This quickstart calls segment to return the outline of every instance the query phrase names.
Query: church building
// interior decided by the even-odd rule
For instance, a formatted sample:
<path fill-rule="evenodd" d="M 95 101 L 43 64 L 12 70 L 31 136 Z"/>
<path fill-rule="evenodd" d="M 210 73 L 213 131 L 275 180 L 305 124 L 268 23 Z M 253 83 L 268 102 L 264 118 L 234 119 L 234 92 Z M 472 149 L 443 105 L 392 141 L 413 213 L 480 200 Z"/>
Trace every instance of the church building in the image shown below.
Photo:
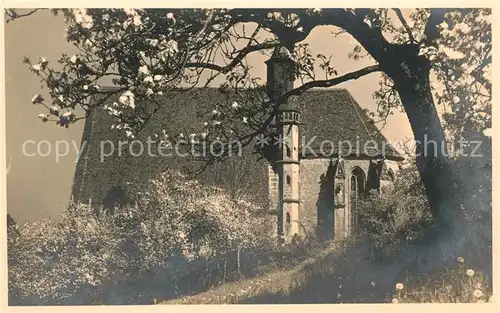
<path fill-rule="evenodd" d="M 244 148 L 242 155 L 209 167 L 195 177 L 202 183 L 217 186 L 228 190 L 229 194 L 243 195 L 256 204 L 269 208 L 276 221 L 276 235 L 289 241 L 296 235 L 314 234 L 320 238 L 328 240 L 343 238 L 355 230 L 359 223 L 356 204 L 371 189 L 377 190 L 393 181 L 398 162 L 404 159 L 387 141 L 350 93 L 345 89 L 330 88 L 307 91 L 297 96 L 292 96 L 280 103 L 279 112 L 266 136 L 271 142 L 278 141 L 279 145 L 269 144 L 264 146 L 257 144 Z M 82 140 L 85 145 L 78 161 L 73 183 L 73 197 L 75 201 L 101 204 L 105 207 L 115 207 L 127 204 L 133 197 L 126 189 L 131 182 L 146 182 L 168 168 L 188 173 L 195 165 L 185 157 L 174 155 L 167 157 L 130 153 L 122 153 L 106 158 L 102 157 L 103 141 L 114 143 L 126 140 L 123 134 L 111 131 L 112 119 L 105 110 L 98 108 L 86 118 Z M 145 141 L 160 129 L 165 129 L 167 133 L 199 133 L 213 106 L 231 105 L 237 95 L 214 88 L 194 88 L 186 91 L 168 92 L 155 101 L 161 105 L 135 139 Z M 294 61 L 285 47 L 276 49 L 267 63 L 267 96 L 277 99 L 295 87 L 292 75 Z M 109 102 L 117 100 L 110 97 Z M 249 94 L 250 99 L 256 95 Z"/>

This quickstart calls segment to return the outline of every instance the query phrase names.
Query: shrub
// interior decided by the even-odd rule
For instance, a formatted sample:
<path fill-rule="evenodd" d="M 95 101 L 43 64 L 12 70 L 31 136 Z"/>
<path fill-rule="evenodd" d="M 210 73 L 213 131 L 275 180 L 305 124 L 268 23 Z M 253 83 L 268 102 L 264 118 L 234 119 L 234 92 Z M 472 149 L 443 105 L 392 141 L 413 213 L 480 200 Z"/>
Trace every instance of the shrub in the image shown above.
<path fill-rule="evenodd" d="M 401 170 L 392 186 L 388 186 L 382 190 L 381 194 L 372 191 L 364 200 L 359 203 L 358 207 L 361 225 L 360 230 L 360 235 L 373 243 L 377 256 L 382 258 L 392 256 L 397 250 L 401 243 L 412 241 L 418 238 L 422 235 L 425 228 L 430 225 L 432 221 L 432 217 L 425 193 L 424 188 L 414 164 L 412 164 Z"/>
<path fill-rule="evenodd" d="M 97 299 L 116 281 L 136 281 L 149 271 L 163 267 L 168 268 L 169 262 L 182 256 L 188 261 L 201 258 L 206 259 L 231 250 L 264 246 L 270 237 L 265 232 L 271 230 L 271 224 L 267 222 L 262 210 L 243 200 L 230 199 L 221 189 L 203 187 L 195 181 L 189 181 L 181 174 L 174 172 L 166 172 L 151 182 L 148 191 L 138 191 L 136 204 L 109 211 L 80 204 L 71 204 L 63 214 L 61 222 L 57 223 L 46 218 L 20 225 L 12 224 L 8 229 L 9 297 L 11 304 L 34 304 L 89 303 Z"/>

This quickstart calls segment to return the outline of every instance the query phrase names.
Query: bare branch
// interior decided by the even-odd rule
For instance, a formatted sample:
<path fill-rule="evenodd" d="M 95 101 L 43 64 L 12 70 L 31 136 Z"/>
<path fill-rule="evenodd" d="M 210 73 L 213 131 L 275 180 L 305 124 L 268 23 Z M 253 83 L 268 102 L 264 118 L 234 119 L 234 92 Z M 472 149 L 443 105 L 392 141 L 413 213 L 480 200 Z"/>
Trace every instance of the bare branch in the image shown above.
<path fill-rule="evenodd" d="M 6 11 L 5 11 L 7 16 L 6 21 L 6 23 L 8 23 L 16 19 L 29 16 L 40 10 L 41 9 L 34 9 L 26 13 L 21 13 L 23 14 L 17 13 L 15 9 L 6 9 Z"/>
<path fill-rule="evenodd" d="M 301 86 L 290 91 L 278 98 L 278 100 L 282 100 L 294 95 L 299 95 L 305 91 L 312 88 L 319 87 L 325 88 L 334 86 L 349 80 L 357 79 L 368 74 L 382 70 L 381 67 L 377 64 L 346 74 L 342 76 L 327 80 L 323 80 L 311 81 L 306 83 Z"/>
<path fill-rule="evenodd" d="M 393 8 L 396 14 L 403 26 L 406 30 L 410 40 L 410 42 L 417 42 L 414 37 L 412 33 L 411 29 L 404 18 L 400 9 L 397 8 Z"/>
<path fill-rule="evenodd" d="M 194 62 L 186 63 L 186 67 L 191 68 L 189 67 L 200 68 L 205 68 L 217 71 L 223 73 L 227 73 L 236 66 L 250 53 L 262 50 L 271 49 L 281 44 L 278 40 L 271 40 L 256 45 L 248 46 L 242 49 L 234 59 L 232 59 L 230 63 L 225 66 L 215 64 L 199 62 Z"/>

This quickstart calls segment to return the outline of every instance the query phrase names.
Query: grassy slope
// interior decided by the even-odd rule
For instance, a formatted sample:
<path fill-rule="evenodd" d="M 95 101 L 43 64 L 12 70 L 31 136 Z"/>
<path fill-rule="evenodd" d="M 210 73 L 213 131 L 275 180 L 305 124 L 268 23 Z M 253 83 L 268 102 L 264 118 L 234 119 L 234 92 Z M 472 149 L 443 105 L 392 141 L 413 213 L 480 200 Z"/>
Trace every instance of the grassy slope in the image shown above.
<path fill-rule="evenodd" d="M 408 276 L 413 264 L 396 260 L 381 263 L 372 261 L 372 251 L 369 245 L 362 244 L 352 245 L 341 243 L 325 249 L 315 257 L 311 257 L 288 269 L 282 269 L 269 274 L 222 285 L 199 294 L 168 301 L 161 304 L 233 304 L 258 303 L 262 304 L 299 303 L 364 303 L 391 302 L 395 296 L 401 302 L 473 302 L 487 300 L 490 294 L 487 279 L 478 270 L 472 278 L 465 274 L 468 267 L 464 264 L 457 264 L 452 270 L 442 267 L 428 275 L 414 277 Z M 484 294 L 480 299 L 473 296 L 478 281 Z M 397 282 L 404 282 L 405 289 L 396 293 L 394 287 Z"/>
<path fill-rule="evenodd" d="M 390 294 L 381 291 L 388 288 L 376 288 L 372 285 L 373 279 L 389 269 L 387 267 L 371 265 L 369 253 L 365 246 L 356 249 L 348 248 L 345 244 L 341 243 L 325 249 L 317 256 L 308 258 L 301 263 L 288 269 L 284 269 L 259 277 L 234 282 L 220 286 L 196 295 L 167 301 L 163 304 L 189 304 L 202 303 L 206 304 L 253 303 L 291 303 L 320 302 L 383 302 L 390 298 Z M 393 281 L 381 283 L 387 286 L 393 286 Z"/>

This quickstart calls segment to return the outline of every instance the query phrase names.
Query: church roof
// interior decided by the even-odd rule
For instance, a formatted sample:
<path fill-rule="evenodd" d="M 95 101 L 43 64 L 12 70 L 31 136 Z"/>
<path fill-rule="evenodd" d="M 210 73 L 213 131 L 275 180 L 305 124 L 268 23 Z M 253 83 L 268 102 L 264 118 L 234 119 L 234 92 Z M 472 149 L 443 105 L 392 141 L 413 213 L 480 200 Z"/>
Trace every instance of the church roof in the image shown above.
<path fill-rule="evenodd" d="M 129 140 L 123 134 L 113 132 L 110 128 L 113 120 L 104 109 L 99 108 L 86 119 L 82 141 L 87 143 L 78 162 L 74 180 L 73 193 L 76 201 L 88 201 L 89 196 L 98 201 L 110 197 L 109 192 L 113 189 L 119 198 L 122 190 L 114 188 L 119 185 L 123 186 L 132 179 L 146 181 L 167 168 L 194 168 L 192 161 L 180 156 L 164 157 L 150 157 L 145 153 L 140 157 L 132 156 L 128 153 L 117 156 L 102 158 L 100 151 L 103 146 L 103 141 Z M 380 153 L 372 148 L 363 149 L 364 144 L 371 139 L 380 144 L 386 144 L 385 159 L 402 160 L 401 155 L 389 144 L 346 89 L 322 89 L 308 91 L 296 97 L 295 102 L 301 113 L 300 137 L 309 142 L 311 138 L 316 138 L 310 146 L 316 150 L 324 139 L 336 144 L 340 141 L 349 141 L 361 148 L 353 152 L 366 156 Z M 240 97 L 230 93 L 224 94 L 217 88 L 195 88 L 187 91 L 166 93 L 155 100 L 162 106 L 135 138 L 144 142 L 150 136 L 164 129 L 170 134 L 182 132 L 187 135 L 191 133 L 200 133 L 214 106 L 227 106 Z M 250 178 L 248 184 L 240 187 L 261 200 L 267 198 L 267 163 L 261 159 L 252 147 L 245 147 L 243 157 L 232 158 L 227 164 L 216 164 L 197 178 L 202 182 L 212 182 L 216 180 L 222 184 L 230 186 L 241 182 L 243 177 Z M 248 97 L 262 97 L 262 94 L 249 93 Z M 116 101 L 119 95 L 109 98 L 110 102 Z M 240 177 L 233 177 L 236 172 Z"/>
<path fill-rule="evenodd" d="M 330 153 L 331 146 L 323 144 L 324 150 L 320 151 L 321 144 L 326 141 L 333 143 L 333 148 L 336 153 L 340 147 L 343 156 L 352 155 L 376 157 L 381 156 L 391 160 L 402 160 L 403 158 L 381 133 L 346 89 L 319 89 L 306 92 L 289 100 L 289 104 L 285 104 L 282 108 L 292 108 L 301 112 L 300 138 L 304 147 L 310 141 L 310 146 L 316 153 L 308 157 L 323 156 L 321 152 Z M 165 128 L 168 133 L 188 132 L 197 133 L 203 131 L 203 123 L 208 120 L 208 117 L 215 105 L 228 107 L 234 101 L 241 100 L 241 91 L 239 96 L 229 93 L 223 93 L 217 88 L 197 88 L 185 91 L 167 93 L 157 100 L 161 104 L 162 108 L 148 125 L 147 129 L 158 131 L 158 127 Z M 260 96 L 253 92 L 248 95 L 249 101 Z"/>

